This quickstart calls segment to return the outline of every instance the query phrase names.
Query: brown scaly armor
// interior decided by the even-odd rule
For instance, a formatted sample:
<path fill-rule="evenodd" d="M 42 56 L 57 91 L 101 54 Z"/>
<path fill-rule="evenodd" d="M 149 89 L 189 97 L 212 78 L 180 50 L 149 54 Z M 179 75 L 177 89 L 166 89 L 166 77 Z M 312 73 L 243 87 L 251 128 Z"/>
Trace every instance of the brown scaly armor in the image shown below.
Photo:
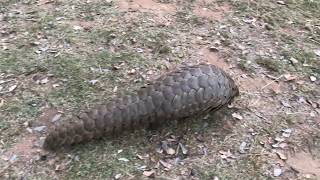
<path fill-rule="evenodd" d="M 234 97 L 239 95 L 239 90 L 232 78 L 221 69 L 213 65 L 204 64 L 182 67 L 159 78 L 147 86 L 140 89 L 134 94 L 126 95 L 116 98 L 105 104 L 98 105 L 90 110 L 80 114 L 79 116 L 75 116 L 72 120 L 58 124 L 48 133 L 44 143 L 44 148 L 53 150 L 66 145 L 71 145 L 88 141 L 110 135 L 116 134 L 126 130 L 132 130 L 142 128 L 146 128 L 153 124 L 162 124 L 167 121 L 172 120 L 180 120 L 207 113 L 210 111 L 215 111 L 226 105 L 232 101 Z"/>

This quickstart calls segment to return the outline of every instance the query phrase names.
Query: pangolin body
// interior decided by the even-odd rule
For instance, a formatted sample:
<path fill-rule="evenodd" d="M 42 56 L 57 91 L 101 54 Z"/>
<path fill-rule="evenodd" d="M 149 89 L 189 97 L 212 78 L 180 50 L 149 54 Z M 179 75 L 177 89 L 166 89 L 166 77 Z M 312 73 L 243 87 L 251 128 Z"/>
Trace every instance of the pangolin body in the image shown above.
<path fill-rule="evenodd" d="M 71 145 L 114 134 L 127 130 L 137 129 L 143 127 L 147 127 L 153 124 L 161 124 L 169 120 L 181 120 L 186 118 L 216 110 L 230 103 L 239 93 L 238 88 L 232 78 L 221 69 L 213 65 L 205 64 L 198 64 L 200 65 L 186 66 L 171 72 L 159 78 L 147 86 L 140 89 L 134 94 L 126 95 L 116 98 L 105 104 L 99 105 L 77 116 L 71 121 L 64 122 L 55 126 L 48 134 L 44 143 L 44 148 L 53 150 L 66 145 Z"/>

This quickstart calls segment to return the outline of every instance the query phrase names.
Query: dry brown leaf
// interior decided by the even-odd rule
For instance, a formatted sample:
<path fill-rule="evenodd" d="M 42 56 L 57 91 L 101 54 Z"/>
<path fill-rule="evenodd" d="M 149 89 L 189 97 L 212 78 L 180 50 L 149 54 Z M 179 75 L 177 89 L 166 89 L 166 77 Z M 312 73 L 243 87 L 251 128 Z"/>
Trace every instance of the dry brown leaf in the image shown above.
<path fill-rule="evenodd" d="M 292 81 L 297 79 L 297 76 L 289 74 L 286 74 L 284 75 L 285 81 Z"/>
<path fill-rule="evenodd" d="M 120 179 L 122 175 L 123 174 L 117 174 L 117 176 L 116 174 L 114 178 L 116 179 Z"/>
<path fill-rule="evenodd" d="M 119 66 L 113 65 L 112 68 L 112 70 L 118 70 L 122 68 Z"/>
<path fill-rule="evenodd" d="M 314 82 L 318 79 L 314 76 L 310 76 L 311 83 L 312 82 Z"/>
<path fill-rule="evenodd" d="M 0 107 L 2 107 L 3 106 L 5 101 L 2 99 L 0 99 Z"/>
<path fill-rule="evenodd" d="M 129 162 L 130 161 L 126 158 L 120 158 L 117 160 L 125 162 Z"/>
<path fill-rule="evenodd" d="M 280 137 L 276 137 L 275 140 L 275 141 L 280 142 L 286 141 L 285 140 L 285 138 Z"/>
<path fill-rule="evenodd" d="M 144 176 L 149 177 L 154 177 L 155 173 L 155 171 L 154 170 L 150 170 L 148 171 L 144 171 L 143 174 Z"/>
<path fill-rule="evenodd" d="M 276 152 L 276 153 L 279 157 L 280 159 L 285 160 L 287 159 L 286 155 L 283 153 L 279 151 Z"/>
<path fill-rule="evenodd" d="M 306 84 L 305 83 L 305 82 L 301 80 L 296 82 L 296 83 L 300 85 Z"/>
<path fill-rule="evenodd" d="M 282 149 L 284 149 L 288 147 L 288 144 L 286 143 L 280 143 L 278 146 Z"/>
<path fill-rule="evenodd" d="M 172 165 L 168 163 L 163 161 L 164 160 L 161 160 L 159 161 L 161 165 L 168 169 L 171 169 L 172 167 Z"/>
<path fill-rule="evenodd" d="M 231 150 L 226 151 L 220 150 L 219 153 L 221 154 L 221 158 L 224 159 L 226 159 L 233 156 L 231 152 L 229 151 Z"/>
<path fill-rule="evenodd" d="M 175 150 L 172 148 L 168 148 L 166 151 L 166 153 L 170 155 L 174 155 L 175 154 Z"/>
<path fill-rule="evenodd" d="M 48 77 L 46 77 L 42 79 L 38 82 L 41 84 L 45 84 L 49 82 L 49 81 Z"/>
<path fill-rule="evenodd" d="M 179 143 L 179 147 L 181 148 L 183 154 L 185 155 L 189 152 L 188 151 L 183 144 Z"/>
<path fill-rule="evenodd" d="M 128 71 L 127 75 L 128 73 L 128 75 L 132 75 L 136 73 L 136 70 L 134 69 L 130 69 L 132 70 Z"/>
<path fill-rule="evenodd" d="M 61 164 L 62 165 L 56 165 L 55 167 L 55 171 L 61 171 L 65 169 L 65 165 Z"/>
<path fill-rule="evenodd" d="M 61 118 L 62 114 L 59 113 L 55 115 L 51 120 L 51 122 L 55 122 L 59 120 Z"/>
<path fill-rule="evenodd" d="M 145 159 L 142 157 L 144 156 L 142 156 L 138 154 L 137 153 L 137 157 L 141 160 Z"/>
<path fill-rule="evenodd" d="M 115 86 L 113 90 L 113 91 L 115 94 L 118 90 L 118 86 Z"/>
<path fill-rule="evenodd" d="M 57 84 L 53 84 L 52 87 L 55 88 L 59 87 L 61 85 Z"/>
<path fill-rule="evenodd" d="M 14 85 L 10 87 L 8 91 L 9 92 L 10 92 L 14 91 L 17 87 L 17 85 Z"/>
<path fill-rule="evenodd" d="M 237 119 L 240 120 L 244 119 L 243 118 L 240 114 L 236 113 L 233 113 L 232 116 Z"/>
<path fill-rule="evenodd" d="M 281 104 L 285 107 L 290 108 L 292 107 L 289 103 L 284 100 L 281 100 Z"/>
<path fill-rule="evenodd" d="M 291 133 L 292 133 L 292 129 L 283 129 L 285 130 L 281 130 L 283 131 L 282 136 L 287 138 L 290 137 Z"/>
<path fill-rule="evenodd" d="M 275 84 L 275 85 L 270 87 L 271 90 L 276 94 L 280 94 L 281 92 L 281 85 L 279 83 Z"/>
<path fill-rule="evenodd" d="M 175 154 L 175 150 L 173 148 L 169 147 L 167 141 L 162 141 L 161 147 L 166 153 L 170 155 L 174 155 Z"/>
<path fill-rule="evenodd" d="M 300 62 L 295 58 L 291 57 L 290 60 L 292 64 L 296 64 Z"/>

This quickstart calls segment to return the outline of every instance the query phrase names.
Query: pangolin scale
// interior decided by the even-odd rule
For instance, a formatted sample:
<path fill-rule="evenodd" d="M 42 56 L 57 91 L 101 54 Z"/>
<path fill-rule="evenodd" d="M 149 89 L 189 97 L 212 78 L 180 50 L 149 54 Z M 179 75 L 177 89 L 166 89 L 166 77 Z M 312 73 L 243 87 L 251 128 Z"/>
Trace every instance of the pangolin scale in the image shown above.
<path fill-rule="evenodd" d="M 130 130 L 146 128 L 153 124 L 162 124 L 166 121 L 171 120 L 181 120 L 206 113 L 210 111 L 215 111 L 231 102 L 239 93 L 238 87 L 229 75 L 221 69 L 213 65 L 207 64 L 197 64 L 199 65 L 185 66 L 180 68 L 166 74 L 145 87 L 142 88 L 133 94 L 126 95 L 113 99 L 107 103 L 98 105 L 90 110 L 84 112 L 68 121 L 55 125 L 48 134 L 44 142 L 44 148 L 50 150 L 54 150 L 60 147 L 85 142 L 105 136 L 117 134 L 125 130 Z"/>

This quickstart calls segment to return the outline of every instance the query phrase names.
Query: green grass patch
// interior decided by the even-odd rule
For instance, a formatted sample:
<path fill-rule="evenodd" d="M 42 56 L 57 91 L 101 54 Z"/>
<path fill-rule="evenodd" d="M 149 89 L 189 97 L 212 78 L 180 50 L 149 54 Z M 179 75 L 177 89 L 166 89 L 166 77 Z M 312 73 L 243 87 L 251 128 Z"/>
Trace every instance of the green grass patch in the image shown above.
<path fill-rule="evenodd" d="M 68 170 L 66 174 L 67 179 L 108 179 L 112 179 L 115 175 L 120 174 L 125 177 L 127 177 L 130 175 L 135 175 L 143 173 L 137 169 L 145 163 L 137 158 L 136 154 L 140 152 L 148 146 L 144 137 L 136 137 L 139 135 L 132 134 L 129 136 L 121 137 L 116 140 L 102 140 L 89 143 L 84 145 L 80 145 L 75 148 L 76 153 L 79 157 L 79 161 L 73 161 L 70 165 Z"/>
<path fill-rule="evenodd" d="M 268 58 L 264 58 L 260 57 L 261 58 L 256 59 L 256 63 L 265 68 L 271 71 L 276 72 L 281 72 L 283 68 L 283 65 L 281 63 L 276 60 Z"/>

